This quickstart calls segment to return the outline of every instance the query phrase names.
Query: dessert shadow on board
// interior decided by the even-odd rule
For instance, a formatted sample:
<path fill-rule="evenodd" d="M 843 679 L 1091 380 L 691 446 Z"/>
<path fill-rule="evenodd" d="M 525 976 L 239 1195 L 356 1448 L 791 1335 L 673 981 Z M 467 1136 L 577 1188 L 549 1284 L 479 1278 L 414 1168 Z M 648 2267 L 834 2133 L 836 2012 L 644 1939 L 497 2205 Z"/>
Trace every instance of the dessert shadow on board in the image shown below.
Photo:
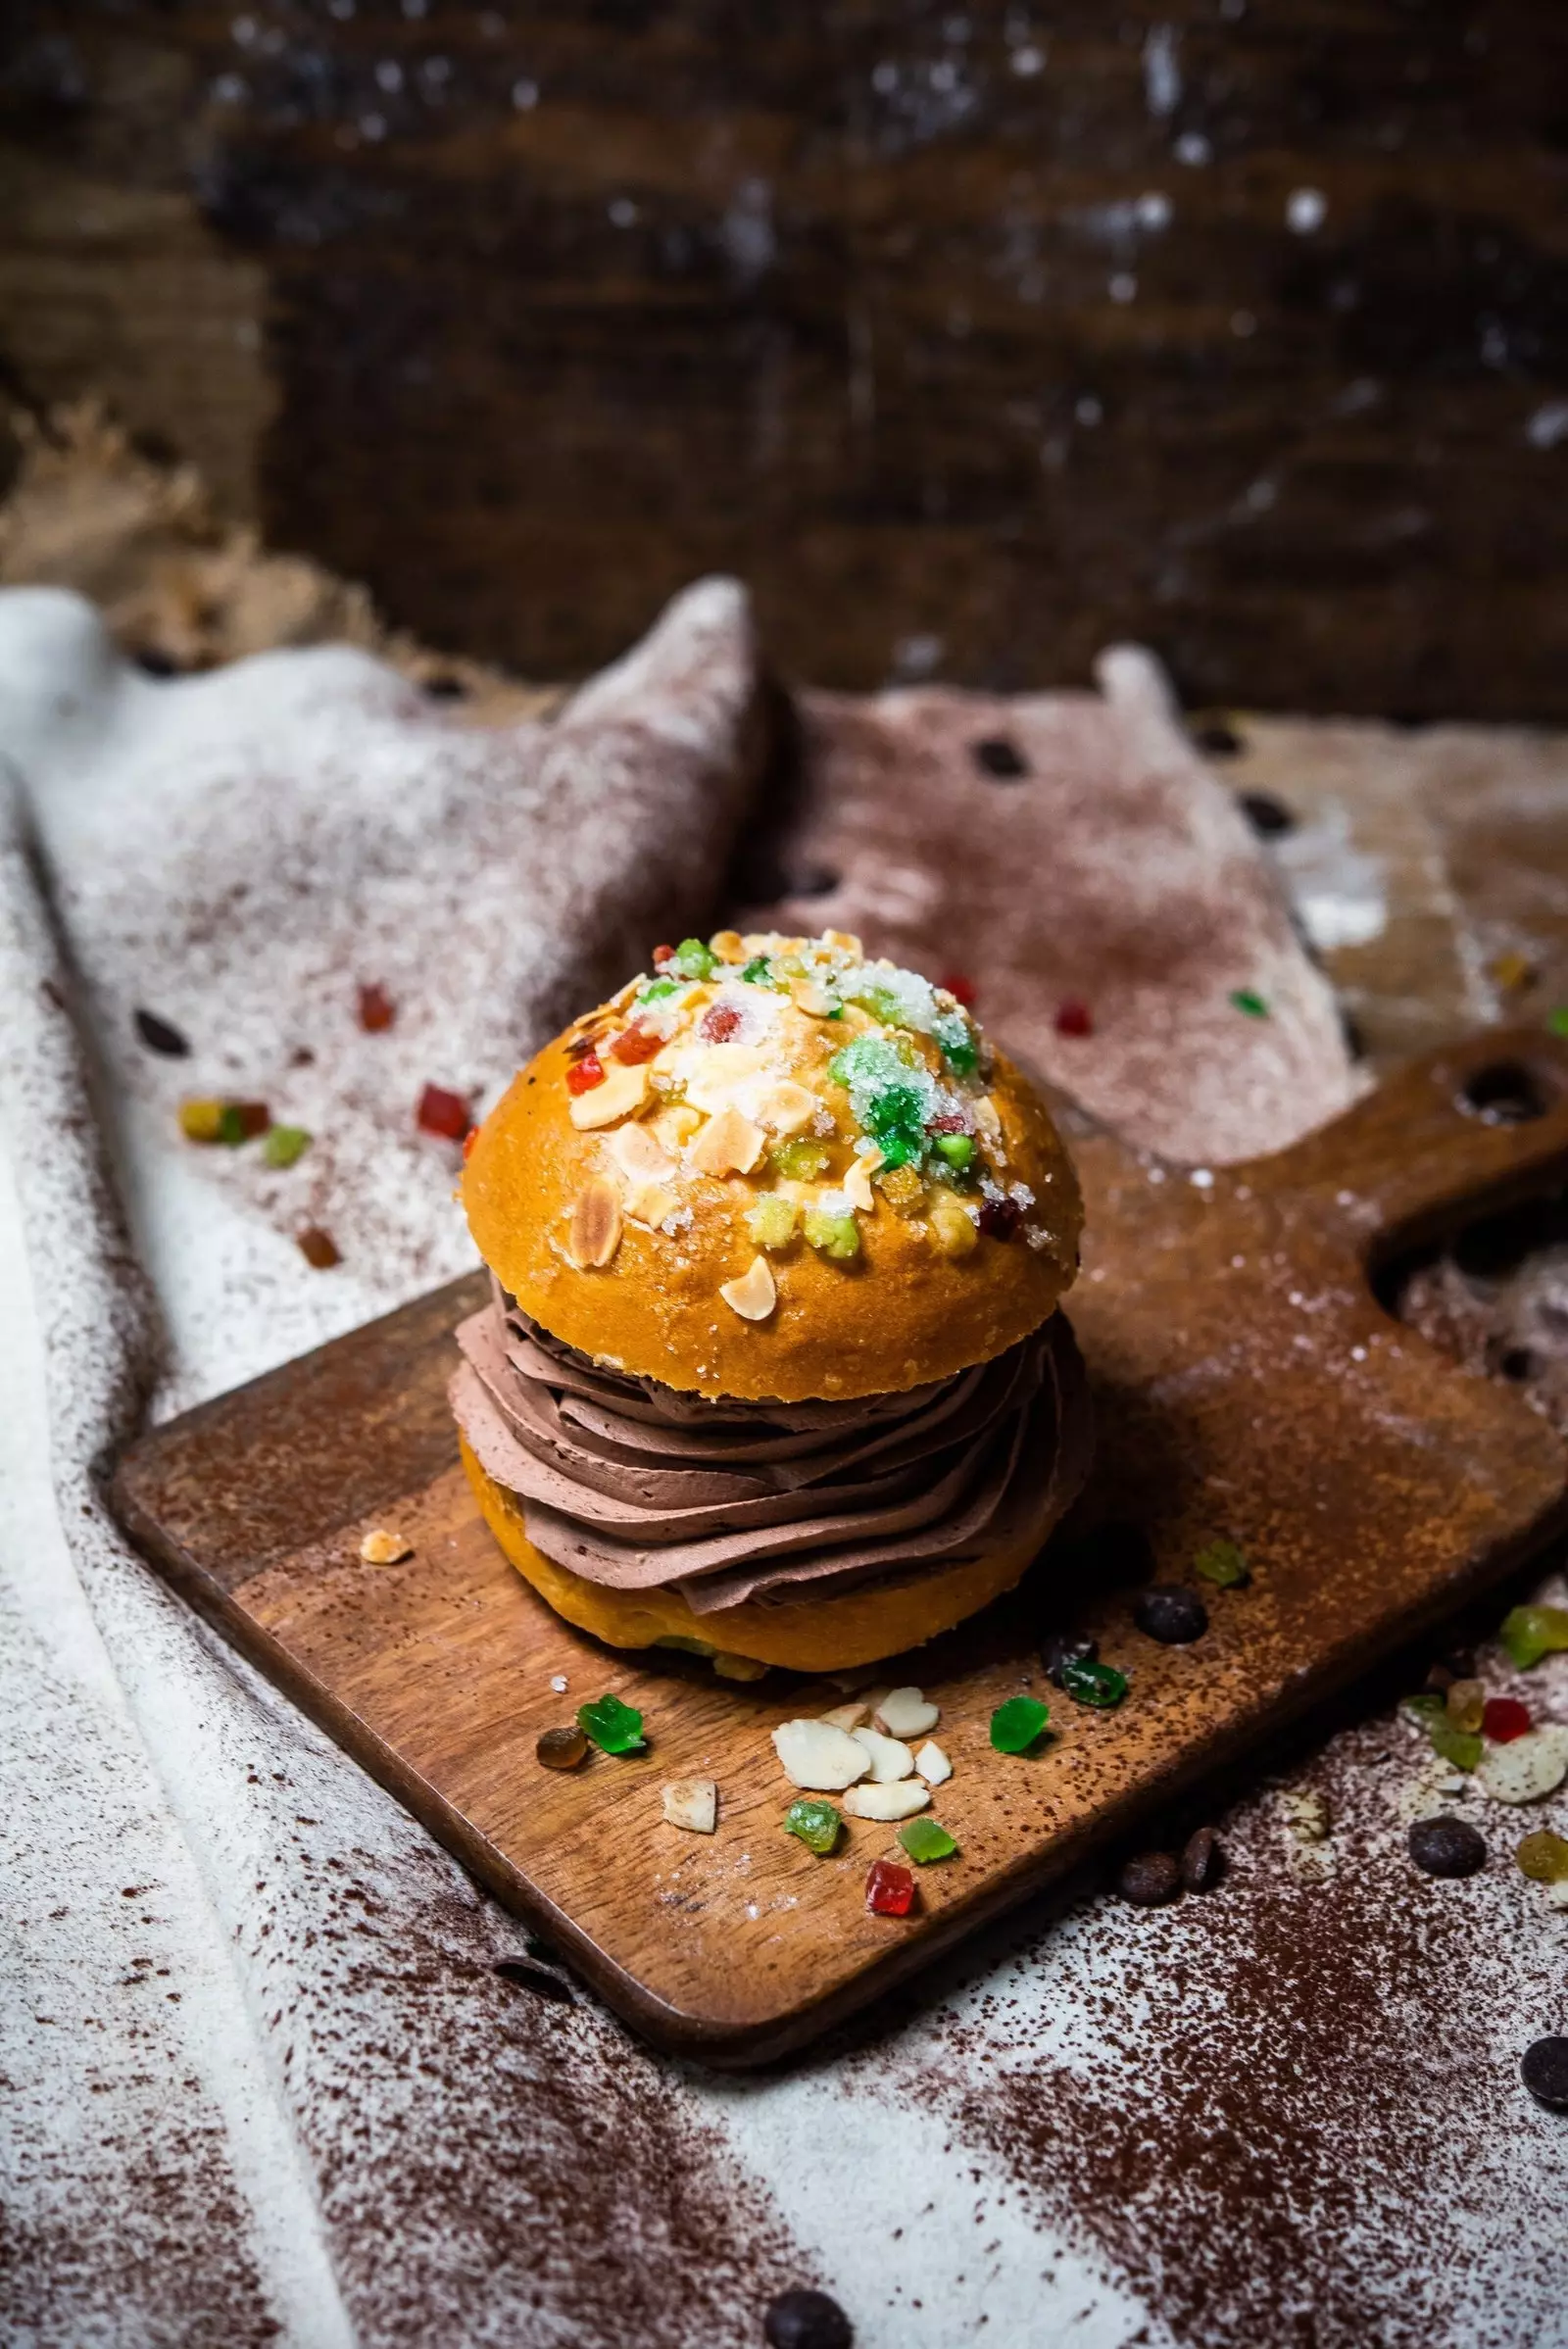
<path fill-rule="evenodd" d="M 1507 1389 L 1461 1372 L 1383 1309 L 1373 1275 L 1398 1249 L 1559 1179 L 1568 1160 L 1568 1048 L 1544 1037 L 1488 1035 L 1415 1065 L 1290 1151 L 1195 1180 L 1065 1116 L 1087 1206 L 1083 1269 L 1069 1306 L 1097 1405 L 1098 1459 L 1076 1517 L 1022 1589 L 898 1670 L 941 1709 L 935 1736 L 954 1765 L 931 1809 L 959 1850 L 922 1869 L 907 1915 L 868 1913 L 867 1868 L 900 1853 L 894 1825 L 855 1818 L 820 1859 L 782 1827 L 791 1797 L 768 1733 L 793 1716 L 829 1711 L 843 1692 L 788 1673 L 736 1687 L 683 1660 L 611 1650 L 568 1625 L 530 1590 L 493 1542 L 458 1458 L 446 1397 L 457 1323 L 486 1300 L 480 1277 L 456 1284 L 137 1441 L 116 1468 L 114 1503 L 156 1566 L 415 1812 L 495 1894 L 533 1923 L 628 2022 L 658 2043 L 720 2066 L 756 2065 L 795 2048 L 1288 1725 L 1503 1576 L 1563 1520 L 1568 1455 L 1553 1431 Z M 647 1750 L 552 1773 L 536 1762 L 535 1739 L 580 1700 L 612 1692 L 642 1713 Z M 1108 1521 L 1138 1525 L 1157 1583 L 1201 1590 L 1208 1626 L 1191 1642 L 1168 1646 L 1140 1626 L 1140 1554 L 1077 1541 Z M 1093 1639 L 1129 1687 L 1112 1710 L 1073 1705 L 1046 1684 L 1038 1641 L 1057 1629 Z M 996 1751 L 989 1729 L 997 1708 L 1025 1692 L 1050 1701 L 1049 1733 L 1020 1754 Z M 662 1787 L 697 1776 L 718 1786 L 716 1832 L 694 1835 L 663 1820 Z M 1196 1563 L 1217 1542 L 1241 1551 L 1248 1579 L 1215 1588 Z M 412 1549 L 385 1568 L 361 1561 L 362 1537 L 393 1524 Z"/>

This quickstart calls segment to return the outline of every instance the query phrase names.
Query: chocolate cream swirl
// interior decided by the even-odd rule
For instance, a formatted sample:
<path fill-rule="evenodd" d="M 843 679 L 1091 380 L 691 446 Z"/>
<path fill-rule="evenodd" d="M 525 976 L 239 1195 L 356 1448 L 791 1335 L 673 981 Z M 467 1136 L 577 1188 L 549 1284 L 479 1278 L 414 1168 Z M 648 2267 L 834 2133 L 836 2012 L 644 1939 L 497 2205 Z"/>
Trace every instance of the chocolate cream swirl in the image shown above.
<path fill-rule="evenodd" d="M 674 1586 L 699 1615 L 754 1599 L 775 1601 L 961 1562 L 1043 1541 L 1082 1482 L 1089 1456 L 1089 1401 L 1072 1332 L 1059 1314 L 1004 1355 L 933 1385 L 843 1402 L 775 1403 L 711 1400 L 611 1370 L 559 1344 L 501 1293 L 457 1332 L 464 1360 L 451 1385 L 452 1408 L 487 1475 L 522 1498 L 529 1541 L 545 1555 L 586 1579 L 623 1591 Z"/>

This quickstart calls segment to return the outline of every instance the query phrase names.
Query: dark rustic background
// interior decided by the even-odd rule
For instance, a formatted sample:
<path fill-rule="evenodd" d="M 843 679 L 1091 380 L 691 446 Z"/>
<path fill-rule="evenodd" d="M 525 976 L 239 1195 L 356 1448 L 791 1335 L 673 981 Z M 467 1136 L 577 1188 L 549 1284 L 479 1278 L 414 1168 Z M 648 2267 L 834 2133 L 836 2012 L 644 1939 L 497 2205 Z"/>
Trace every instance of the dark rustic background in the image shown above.
<path fill-rule="evenodd" d="M 782 661 L 819 681 L 857 685 L 935 673 L 1003 686 L 1080 679 L 1101 643 L 1132 632 L 1162 652 L 1190 702 L 1568 721 L 1563 578 L 1568 542 L 1568 15 L 1558 0 L 1218 0 L 1062 5 L 458 5 L 455 0 L 0 0 L 0 369 L 13 396 L 36 406 L 99 389 L 138 431 L 198 460 L 230 511 L 371 587 L 391 616 L 438 644 L 541 675 L 576 674 L 627 641 L 673 587 L 710 565 L 746 574 Z"/>

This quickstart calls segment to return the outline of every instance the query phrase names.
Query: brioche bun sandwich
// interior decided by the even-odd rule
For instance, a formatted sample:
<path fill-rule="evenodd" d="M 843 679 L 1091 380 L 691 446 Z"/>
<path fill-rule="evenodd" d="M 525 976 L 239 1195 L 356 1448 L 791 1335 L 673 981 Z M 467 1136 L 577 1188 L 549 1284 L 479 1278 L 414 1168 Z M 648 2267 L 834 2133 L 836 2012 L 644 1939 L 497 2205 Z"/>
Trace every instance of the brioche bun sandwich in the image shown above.
<path fill-rule="evenodd" d="M 466 1466 L 488 1524 L 512 1563 L 562 1617 L 615 1647 L 677 1646 L 717 1657 L 722 1668 L 848 1669 L 912 1648 L 969 1616 L 1018 1582 L 1083 1482 L 1091 1445 L 1082 1362 L 1057 1303 L 1075 1275 L 1082 1209 L 1073 1168 L 1045 1104 L 951 991 L 863 953 L 856 937 L 725 933 L 656 952 L 654 969 L 576 1021 L 524 1068 L 470 1141 L 462 1194 L 471 1233 L 493 1276 L 493 1301 L 459 1330 L 463 1360 L 450 1390 Z"/>

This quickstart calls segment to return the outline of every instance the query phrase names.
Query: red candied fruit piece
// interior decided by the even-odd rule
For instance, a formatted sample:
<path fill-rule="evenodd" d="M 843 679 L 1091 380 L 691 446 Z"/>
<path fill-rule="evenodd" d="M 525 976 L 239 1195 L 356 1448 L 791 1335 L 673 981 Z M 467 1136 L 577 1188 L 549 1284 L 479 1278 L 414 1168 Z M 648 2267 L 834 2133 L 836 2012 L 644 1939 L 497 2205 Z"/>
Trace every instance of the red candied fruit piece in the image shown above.
<path fill-rule="evenodd" d="M 1525 1735 L 1532 1726 L 1530 1710 L 1521 1700 L 1504 1697 L 1487 1699 L 1483 1714 L 1482 1727 L 1485 1737 L 1496 1743 L 1507 1743 Z"/>
<path fill-rule="evenodd" d="M 981 1206 L 978 1219 L 978 1227 L 981 1232 L 999 1240 L 1005 1241 L 1012 1237 L 1022 1220 L 1022 1210 L 1016 1201 L 1007 1198 L 996 1199 L 987 1199 Z"/>
<path fill-rule="evenodd" d="M 673 947 L 667 944 L 655 946 L 653 953 L 653 961 L 656 971 L 661 969 L 673 958 L 675 951 Z"/>
<path fill-rule="evenodd" d="M 977 1000 L 977 989 L 974 981 L 963 974 L 950 972 L 938 980 L 938 986 L 948 992 L 964 1007 L 972 1009 Z"/>
<path fill-rule="evenodd" d="M 740 1012 L 733 1006 L 714 1003 L 705 1013 L 699 1027 L 699 1034 L 704 1041 L 716 1044 L 732 1039 L 741 1024 Z"/>
<path fill-rule="evenodd" d="M 596 1051 L 591 1048 L 568 1068 L 565 1079 L 568 1092 L 575 1097 L 590 1091 L 606 1081 L 606 1072 Z"/>
<path fill-rule="evenodd" d="M 913 1904 L 915 1888 L 913 1874 L 909 1869 L 886 1860 L 877 1860 L 869 1869 L 866 1880 L 866 1902 L 868 1910 L 874 1914 L 901 1917 L 908 1916 Z"/>
<path fill-rule="evenodd" d="M 1068 999 L 1058 1006 L 1054 1016 L 1054 1028 L 1059 1035 L 1070 1038 L 1088 1038 L 1093 1032 L 1093 1017 L 1089 1005 L 1080 999 Z"/>
<path fill-rule="evenodd" d="M 930 1135 L 955 1134 L 964 1134 L 971 1131 L 963 1115 L 956 1111 L 941 1113 L 927 1121 L 925 1131 Z"/>
<path fill-rule="evenodd" d="M 360 985 L 358 993 L 358 1010 L 359 1022 L 363 1030 L 368 1033 L 384 1032 L 393 1026 L 397 1007 L 380 982 Z"/>
<path fill-rule="evenodd" d="M 654 1031 L 633 1022 L 618 1036 L 609 1049 L 615 1059 L 626 1064 L 635 1064 L 651 1060 L 662 1048 L 663 1040 Z"/>
<path fill-rule="evenodd" d="M 472 1123 L 468 1103 L 463 1096 L 432 1084 L 426 1084 L 421 1094 L 416 1113 L 416 1123 L 420 1130 L 442 1138 L 461 1142 L 466 1137 Z"/>

